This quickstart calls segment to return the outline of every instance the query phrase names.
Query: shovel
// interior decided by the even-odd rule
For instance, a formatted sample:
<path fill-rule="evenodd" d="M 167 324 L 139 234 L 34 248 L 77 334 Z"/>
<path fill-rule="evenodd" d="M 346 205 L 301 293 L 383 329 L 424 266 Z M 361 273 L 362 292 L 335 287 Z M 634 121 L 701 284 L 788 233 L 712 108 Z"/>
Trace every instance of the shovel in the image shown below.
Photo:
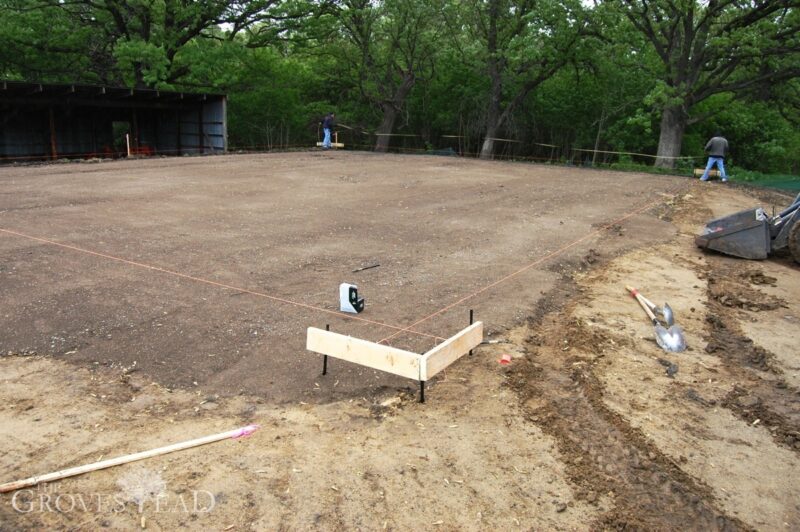
<path fill-rule="evenodd" d="M 680 352 L 686 350 L 686 342 L 682 331 L 679 326 L 674 324 L 666 328 L 659 323 L 649 305 L 644 300 L 645 298 L 634 288 L 626 285 L 626 289 L 635 297 L 654 325 L 657 344 L 666 351 L 671 352 Z"/>
<path fill-rule="evenodd" d="M 641 298 L 654 314 L 659 314 L 663 318 L 666 323 L 666 327 L 671 327 L 675 324 L 674 317 L 674 313 L 668 303 L 664 303 L 664 306 L 660 308 L 644 296 L 640 294 Z"/>

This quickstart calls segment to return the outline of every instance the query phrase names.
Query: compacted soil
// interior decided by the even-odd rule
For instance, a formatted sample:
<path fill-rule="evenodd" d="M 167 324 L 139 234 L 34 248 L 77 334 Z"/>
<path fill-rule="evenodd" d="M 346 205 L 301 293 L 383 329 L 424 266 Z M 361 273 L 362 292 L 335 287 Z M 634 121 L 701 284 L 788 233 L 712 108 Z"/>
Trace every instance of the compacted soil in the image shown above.
<path fill-rule="evenodd" d="M 255 424 L 261 428 L 248 438 L 225 441 L 0 496 L 0 529 L 55 528 L 342 529 L 796 529 L 800 527 L 800 267 L 785 255 L 754 263 L 697 250 L 692 240 L 707 220 L 758 205 L 784 207 L 792 198 L 681 178 L 441 157 L 304 152 L 0 167 L 0 483 Z M 417 402 L 415 382 L 332 359 L 323 377 L 321 356 L 305 351 L 305 329 L 313 325 L 422 353 L 468 324 L 469 309 L 486 325 L 487 342 L 428 383 L 425 405 Z M 669 301 L 690 347 L 684 353 L 665 353 L 654 342 L 653 326 L 624 288 L 629 283 L 659 304 Z M 357 316 L 338 312 L 338 284 L 356 283 L 367 308 Z"/>

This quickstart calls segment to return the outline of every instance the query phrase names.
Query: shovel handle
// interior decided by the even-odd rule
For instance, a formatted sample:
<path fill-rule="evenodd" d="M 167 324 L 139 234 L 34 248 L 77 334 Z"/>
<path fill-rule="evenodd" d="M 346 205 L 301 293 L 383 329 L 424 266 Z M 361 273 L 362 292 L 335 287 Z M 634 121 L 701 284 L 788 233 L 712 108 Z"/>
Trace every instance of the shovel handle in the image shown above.
<path fill-rule="evenodd" d="M 655 313 L 657 310 L 657 306 L 650 300 L 640 293 L 635 288 L 628 286 L 625 287 L 631 292 L 633 297 L 636 297 L 637 293 L 648 307 Z"/>
<path fill-rule="evenodd" d="M 644 297 L 640 294 L 639 294 L 638 290 L 630 286 L 626 286 L 626 289 L 630 292 L 632 296 L 636 298 L 640 305 L 645 311 L 648 316 L 654 324 L 657 323 L 656 317 L 649 306 L 643 301 Z"/>
<path fill-rule="evenodd" d="M 639 296 L 650 309 L 654 312 L 656 312 L 657 307 L 654 303 L 644 296 L 643 295 L 639 293 Z"/>

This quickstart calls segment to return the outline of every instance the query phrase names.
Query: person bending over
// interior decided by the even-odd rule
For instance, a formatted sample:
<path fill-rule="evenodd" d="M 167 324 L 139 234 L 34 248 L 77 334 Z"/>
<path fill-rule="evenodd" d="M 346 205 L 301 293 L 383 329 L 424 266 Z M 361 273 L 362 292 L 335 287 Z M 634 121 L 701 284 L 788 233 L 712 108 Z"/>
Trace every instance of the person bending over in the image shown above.
<path fill-rule="evenodd" d="M 727 182 L 728 179 L 724 167 L 724 159 L 729 147 L 728 142 L 721 134 L 717 134 L 710 139 L 705 147 L 705 151 L 709 154 L 707 165 L 703 174 L 700 180 L 706 182 L 709 178 L 709 172 L 715 164 L 719 171 L 722 182 Z"/>

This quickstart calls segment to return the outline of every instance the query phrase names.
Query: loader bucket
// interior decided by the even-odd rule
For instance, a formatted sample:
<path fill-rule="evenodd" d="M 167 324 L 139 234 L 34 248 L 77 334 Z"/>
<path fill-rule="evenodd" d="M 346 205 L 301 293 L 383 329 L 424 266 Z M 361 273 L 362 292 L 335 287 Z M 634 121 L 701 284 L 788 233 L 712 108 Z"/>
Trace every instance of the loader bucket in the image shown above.
<path fill-rule="evenodd" d="M 771 242 L 768 217 L 761 207 L 744 211 L 722 218 L 710 221 L 704 229 L 703 233 L 695 237 L 695 243 L 702 248 L 714 250 L 730 255 L 750 259 L 765 259 L 770 251 Z"/>

